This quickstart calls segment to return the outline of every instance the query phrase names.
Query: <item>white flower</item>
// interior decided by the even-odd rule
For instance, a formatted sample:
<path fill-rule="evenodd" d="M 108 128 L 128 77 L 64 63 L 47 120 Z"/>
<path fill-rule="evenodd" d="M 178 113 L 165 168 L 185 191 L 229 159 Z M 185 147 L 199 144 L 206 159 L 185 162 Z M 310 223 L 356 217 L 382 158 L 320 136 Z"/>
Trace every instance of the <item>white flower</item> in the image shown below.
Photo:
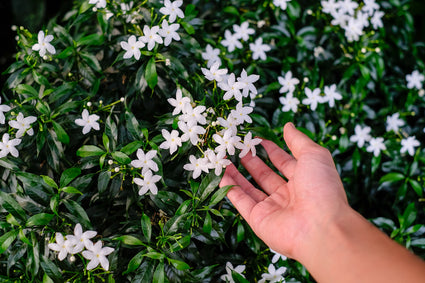
<path fill-rule="evenodd" d="M 106 0 L 89 0 L 89 4 L 96 4 L 96 8 L 105 8 L 106 6 Z"/>
<path fill-rule="evenodd" d="M 217 152 L 224 151 L 228 150 L 227 151 L 230 155 L 234 155 L 235 153 L 235 146 L 239 146 L 241 138 L 235 135 L 234 134 L 231 129 L 227 129 L 224 133 L 223 137 L 215 133 L 213 136 L 214 141 L 220 145 L 215 148 L 216 153 Z"/>
<path fill-rule="evenodd" d="M 16 134 L 16 138 L 20 138 L 21 137 L 26 133 L 31 136 L 35 133 L 34 132 L 30 125 L 31 124 L 33 123 L 38 119 L 34 116 L 29 116 L 25 118 L 24 117 L 22 113 L 20 112 L 17 117 L 16 120 L 9 121 L 9 125 L 13 128 L 18 129 L 17 133 Z"/>
<path fill-rule="evenodd" d="M 237 81 L 243 84 L 242 92 L 242 96 L 247 97 L 251 92 L 251 95 L 257 95 L 257 90 L 253 83 L 254 83 L 259 80 L 260 76 L 258 75 L 253 74 L 248 76 L 246 71 L 244 68 L 241 73 L 241 76 L 237 78 Z"/>
<path fill-rule="evenodd" d="M 214 169 L 214 173 L 218 176 L 221 175 L 223 168 L 231 164 L 231 161 L 225 158 L 225 151 L 221 151 L 216 154 L 213 150 L 209 149 L 205 150 L 205 154 L 209 160 L 209 164 L 208 164 L 210 169 Z"/>
<path fill-rule="evenodd" d="M 380 11 L 376 11 L 370 21 L 373 26 L 374 29 L 382 28 L 383 26 L 382 17 L 385 15 L 384 12 Z"/>
<path fill-rule="evenodd" d="M 339 13 L 339 9 L 338 12 L 334 12 L 331 14 L 333 18 L 333 19 L 331 22 L 332 25 L 339 26 L 343 28 L 344 28 L 347 26 L 348 22 L 352 17 L 344 13 L 340 12 Z"/>
<path fill-rule="evenodd" d="M 43 31 L 39 31 L 38 36 L 38 43 L 32 46 L 32 50 L 37 51 L 39 51 L 39 55 L 43 58 L 46 54 L 46 50 L 47 51 L 51 54 L 55 54 L 57 52 L 56 51 L 53 45 L 49 43 L 54 39 L 53 35 L 47 35 L 46 37 Z"/>
<path fill-rule="evenodd" d="M 217 120 L 218 123 L 223 127 L 230 130 L 235 136 L 237 133 L 237 125 L 239 125 L 238 121 L 237 120 L 233 115 L 229 115 L 226 120 L 221 117 L 218 117 Z"/>
<path fill-rule="evenodd" d="M 349 42 L 356 41 L 358 41 L 363 32 L 364 25 L 363 22 L 355 18 L 351 17 L 348 21 L 347 25 L 344 28 L 346 37 Z"/>
<path fill-rule="evenodd" d="M 228 79 L 223 79 L 218 85 L 221 89 L 225 91 L 225 93 L 223 97 L 224 100 L 229 100 L 233 97 L 238 101 L 242 101 L 242 95 L 241 90 L 244 86 L 244 84 L 236 81 L 235 75 L 236 74 L 232 73 L 226 78 Z"/>
<path fill-rule="evenodd" d="M 147 193 L 149 191 L 154 195 L 158 194 L 158 189 L 156 185 L 156 184 L 161 178 L 161 176 L 157 175 L 153 175 L 152 171 L 148 169 L 145 173 L 141 173 L 143 174 L 143 179 L 139 178 L 134 178 L 134 182 L 141 187 L 139 191 L 139 195 L 143 195 Z"/>
<path fill-rule="evenodd" d="M 190 124 L 194 124 L 198 123 L 202 125 L 206 125 L 206 119 L 204 115 L 203 114 L 206 109 L 206 107 L 202 105 L 200 105 L 194 108 L 190 104 L 186 104 L 183 108 L 183 114 L 179 116 L 180 120 Z"/>
<path fill-rule="evenodd" d="M 340 2 L 339 12 L 341 13 L 345 13 L 348 14 L 352 16 L 354 16 L 356 10 L 359 4 L 351 0 L 343 0 L 338 2 Z"/>
<path fill-rule="evenodd" d="M 234 35 L 237 39 L 241 39 L 246 41 L 249 40 L 249 36 L 255 33 L 255 30 L 251 28 L 249 28 L 249 24 L 247 20 L 240 25 L 240 26 L 235 24 L 234 26 L 233 24 Z"/>
<path fill-rule="evenodd" d="M 191 144 L 196 146 L 198 144 L 199 136 L 197 135 L 204 135 L 206 131 L 203 127 L 199 126 L 192 122 L 193 123 L 186 123 L 182 121 L 179 121 L 178 124 L 179 129 L 184 133 L 181 137 L 182 142 L 184 142 L 190 140 Z"/>
<path fill-rule="evenodd" d="M 283 275 L 286 271 L 286 267 L 281 267 L 276 270 L 275 266 L 272 264 L 271 263 L 268 267 L 268 273 L 263 273 L 262 275 L 262 279 L 258 281 L 258 283 L 271 282 L 271 283 L 276 282 L 284 282 L 285 280 L 283 276 Z"/>
<path fill-rule="evenodd" d="M 386 123 L 386 130 L 387 132 L 391 131 L 398 132 L 400 127 L 404 126 L 405 124 L 405 122 L 401 119 L 399 117 L 400 114 L 398 113 L 394 113 L 393 115 L 389 116 L 387 116 Z"/>
<path fill-rule="evenodd" d="M 270 248 L 270 251 L 274 254 L 272 259 L 272 263 L 274 263 L 278 262 L 279 259 L 282 259 L 284 262 L 287 258 L 287 257 L 277 252 Z"/>
<path fill-rule="evenodd" d="M 222 69 L 219 69 L 221 62 L 216 61 L 212 66 L 211 66 L 209 70 L 205 68 L 201 68 L 202 71 L 204 75 L 207 79 L 211 81 L 215 80 L 218 82 L 220 82 L 223 78 L 223 76 L 227 74 L 228 70 L 226 68 Z"/>
<path fill-rule="evenodd" d="M 411 74 L 406 75 L 407 84 L 407 88 L 411 89 L 415 88 L 420 89 L 422 88 L 422 83 L 425 79 L 425 76 L 417 71 L 418 70 L 414 70 Z"/>
<path fill-rule="evenodd" d="M 123 56 L 124 59 L 128 59 L 134 56 L 134 58 L 138 61 L 141 55 L 140 48 L 143 48 L 146 44 L 142 42 L 137 40 L 135 35 L 131 35 L 128 40 L 128 42 L 124 41 L 121 41 L 120 44 L 121 46 L 126 52 Z"/>
<path fill-rule="evenodd" d="M 336 85 L 334 84 L 330 86 L 325 86 L 324 91 L 325 95 L 323 98 L 323 102 L 328 102 L 328 103 L 330 107 L 334 107 L 335 103 L 335 100 L 340 100 L 342 99 L 342 95 L 336 91 Z"/>
<path fill-rule="evenodd" d="M 167 46 L 168 46 L 174 38 L 175 41 L 179 41 L 180 40 L 180 36 L 179 35 L 176 31 L 179 29 L 180 25 L 178 24 L 173 24 L 169 25 L 167 21 L 165 20 L 164 19 L 161 25 L 161 29 L 157 32 L 164 38 L 164 45 Z"/>
<path fill-rule="evenodd" d="M 201 53 L 203 59 L 206 60 L 207 60 L 207 67 L 210 68 L 211 68 L 212 65 L 217 62 L 220 64 L 218 64 L 220 67 L 221 63 L 221 60 L 219 56 L 220 52 L 220 49 L 216 48 L 214 48 L 209 44 L 207 44 L 205 52 L 204 52 Z"/>
<path fill-rule="evenodd" d="M 1 105 L 1 96 L 0 98 L 0 124 L 5 124 L 5 117 L 4 113 L 10 111 L 11 107 L 7 105 Z"/>
<path fill-rule="evenodd" d="M 184 14 L 182 10 L 178 7 L 182 6 L 183 2 L 182 0 L 179 0 L 172 2 L 169 0 L 165 0 L 164 3 L 164 7 L 163 7 L 159 10 L 160 12 L 161 13 L 165 15 L 169 15 L 169 22 L 172 23 L 176 20 L 177 17 L 182 18 L 184 18 Z"/>
<path fill-rule="evenodd" d="M 223 275 L 219 278 L 222 280 L 229 283 L 233 283 L 235 282 L 232 277 L 232 271 L 236 272 L 244 278 L 246 277 L 241 273 L 244 272 L 244 271 L 246 267 L 245 265 L 239 265 L 234 268 L 232 264 L 229 262 L 227 262 L 226 265 L 225 270 L 226 268 L 226 274 Z"/>
<path fill-rule="evenodd" d="M 131 1 L 127 4 L 128 3 L 120 3 L 120 6 L 124 16 L 125 16 L 126 20 L 127 23 L 131 22 L 133 18 L 133 17 L 130 12 L 133 7 L 134 3 L 135 2 Z"/>
<path fill-rule="evenodd" d="M 163 43 L 163 39 L 162 38 L 158 33 L 160 29 L 160 27 L 158 26 L 153 26 L 151 29 L 149 26 L 145 25 L 143 29 L 143 33 L 144 35 L 139 38 L 140 41 L 144 43 L 147 43 L 148 47 L 147 45 L 148 50 L 152 50 L 154 47 L 156 42 L 157 43 L 161 44 Z"/>
<path fill-rule="evenodd" d="M 49 249 L 59 252 L 58 257 L 59 260 L 61 261 L 67 257 L 68 253 L 72 254 L 74 245 L 71 241 L 67 240 L 66 241 L 61 233 L 56 233 L 56 243 L 49 243 L 48 245 Z"/>
<path fill-rule="evenodd" d="M 293 93 L 291 92 L 287 94 L 286 97 L 280 97 L 279 100 L 282 105 L 283 105 L 282 110 L 283 112 L 287 112 L 291 110 L 295 113 L 297 112 L 298 106 L 298 105 L 300 102 L 298 98 L 293 97 Z"/>
<path fill-rule="evenodd" d="M 98 122 L 96 121 L 100 118 L 99 116 L 95 114 L 89 115 L 89 113 L 87 109 L 84 109 L 82 113 L 82 119 L 80 118 L 76 119 L 75 122 L 78 125 L 83 127 L 82 133 L 85 134 L 87 134 L 92 128 L 95 130 L 99 130 L 100 128 L 100 126 Z"/>
<path fill-rule="evenodd" d="M 270 51 L 271 49 L 271 47 L 269 45 L 265 44 L 263 44 L 263 40 L 260 36 L 255 42 L 256 43 L 250 43 L 250 49 L 253 53 L 252 57 L 253 57 L 254 60 L 260 59 L 262 60 L 266 60 L 267 57 L 265 52 Z"/>
<path fill-rule="evenodd" d="M 379 156 L 379 155 L 382 150 L 386 150 L 386 147 L 384 143 L 384 139 L 381 137 L 377 137 L 379 138 L 371 138 L 369 142 L 369 146 L 366 149 L 367 152 L 373 152 L 374 156 Z"/>
<path fill-rule="evenodd" d="M 2 137 L 2 141 L 0 141 L 0 158 L 2 158 L 6 156 L 10 153 L 12 156 L 17 157 L 19 156 L 19 152 L 18 151 L 15 147 L 21 143 L 21 139 L 14 139 L 10 140 L 10 137 L 8 133 L 4 133 Z"/>
<path fill-rule="evenodd" d="M 360 125 L 356 125 L 355 128 L 355 135 L 351 136 L 350 139 L 351 142 L 356 142 L 358 147 L 361 148 L 363 147 L 365 142 L 370 140 L 371 138 L 370 134 L 371 128 L 367 126 L 366 125 L 363 129 Z"/>
<path fill-rule="evenodd" d="M 322 10 L 324 13 L 331 14 L 336 13 L 340 6 L 340 2 L 337 0 L 337 2 L 334 1 L 336 0 L 329 0 L 327 1 L 321 1 L 322 9 Z"/>
<path fill-rule="evenodd" d="M 176 98 L 170 98 L 166 100 L 171 104 L 171 105 L 175 107 L 172 113 L 172 115 L 176 115 L 183 111 L 184 107 L 186 104 L 190 104 L 190 100 L 188 97 L 184 97 L 183 98 L 181 89 L 177 89 L 176 94 Z"/>
<path fill-rule="evenodd" d="M 364 6 L 362 7 L 362 11 L 366 13 L 370 16 L 372 16 L 376 10 L 377 11 L 378 11 L 380 7 L 379 6 L 375 1 L 376 0 L 364 0 Z"/>
<path fill-rule="evenodd" d="M 311 110 L 315 111 L 317 107 L 318 103 L 322 103 L 323 101 L 323 99 L 321 95 L 320 96 L 321 90 L 318 88 L 317 88 L 312 91 L 310 88 L 306 87 L 305 89 L 305 93 L 307 96 L 307 98 L 303 99 L 302 102 L 305 105 L 310 105 Z"/>
<path fill-rule="evenodd" d="M 142 168 L 142 175 L 146 173 L 149 170 L 156 171 L 154 172 L 159 171 L 157 163 L 152 160 L 155 156 L 156 158 L 157 151 L 155 150 L 151 150 L 146 153 L 141 149 L 138 149 L 136 155 L 138 159 L 136 160 L 131 161 L 131 165 L 136 168 Z"/>
<path fill-rule="evenodd" d="M 171 133 L 164 129 L 162 129 L 162 135 L 165 139 L 167 141 L 162 142 L 160 146 L 161 149 L 168 149 L 170 150 L 170 154 L 173 154 L 178 148 L 178 147 L 182 146 L 181 139 L 178 135 L 179 135 L 178 131 L 173 129 Z"/>
<path fill-rule="evenodd" d="M 237 124 L 241 124 L 245 122 L 245 121 L 248 123 L 252 123 L 252 120 L 250 116 L 249 115 L 253 110 L 253 108 L 251 107 L 244 107 L 242 104 L 242 102 L 240 102 L 236 105 L 236 109 L 231 111 L 230 115 L 236 120 Z"/>
<path fill-rule="evenodd" d="M 281 93 L 287 93 L 285 92 L 293 93 L 295 89 L 295 86 L 299 84 L 299 79 L 295 78 L 292 77 L 292 72 L 290 71 L 288 71 L 285 75 L 284 77 L 280 76 L 278 77 L 278 81 L 281 86 L 282 86 L 279 91 Z"/>
<path fill-rule="evenodd" d="M 289 2 L 292 0 L 273 0 L 273 4 L 277 7 L 279 7 L 283 10 L 286 10 L 287 6 L 287 2 Z"/>
<path fill-rule="evenodd" d="M 188 171 L 193 171 L 193 179 L 195 179 L 201 175 L 202 171 L 206 172 L 207 173 L 209 172 L 208 159 L 204 157 L 205 158 L 199 158 L 197 159 L 194 155 L 190 155 L 189 158 L 190 163 L 184 165 L 183 168 Z"/>
<path fill-rule="evenodd" d="M 241 42 L 240 42 L 238 37 L 236 34 L 232 34 L 229 30 L 225 30 L 224 38 L 221 42 L 221 44 L 225 47 L 227 47 L 228 52 L 232 52 L 237 48 L 241 49 L 243 47 Z"/>
<path fill-rule="evenodd" d="M 239 155 L 239 158 L 243 158 L 250 150 L 251 152 L 253 157 L 254 156 L 256 155 L 256 150 L 255 146 L 261 143 L 262 141 L 261 139 L 257 138 L 252 139 L 252 134 L 253 133 L 249 132 L 245 135 L 243 143 L 238 143 L 237 142 L 236 147 L 240 149 L 241 151 Z"/>
<path fill-rule="evenodd" d="M 110 247 L 103 247 L 102 249 L 102 245 L 101 241 L 99 241 L 95 244 L 94 244 L 90 241 L 88 246 L 86 250 L 82 252 L 83 257 L 89 260 L 91 260 L 90 261 L 87 266 L 87 270 L 90 270 L 96 267 L 100 264 L 103 269 L 107 271 L 108 269 L 109 271 L 109 262 L 106 256 L 110 254 L 114 251 L 114 249 Z"/>
<path fill-rule="evenodd" d="M 84 247 L 88 248 L 89 247 L 91 242 L 90 239 L 96 236 L 97 232 L 96 231 L 92 231 L 90 230 L 83 233 L 83 232 L 81 224 L 77 223 L 74 229 L 74 235 L 67 235 L 67 240 L 71 241 L 72 245 L 72 250 L 71 254 L 75 254 L 81 252 L 84 248 Z"/>
<path fill-rule="evenodd" d="M 411 136 L 409 137 L 404 139 L 403 138 L 401 142 L 402 148 L 400 149 L 400 153 L 404 153 L 408 151 L 409 155 L 414 156 L 415 152 L 415 147 L 416 147 L 420 146 L 420 142 L 417 140 L 415 136 Z"/>

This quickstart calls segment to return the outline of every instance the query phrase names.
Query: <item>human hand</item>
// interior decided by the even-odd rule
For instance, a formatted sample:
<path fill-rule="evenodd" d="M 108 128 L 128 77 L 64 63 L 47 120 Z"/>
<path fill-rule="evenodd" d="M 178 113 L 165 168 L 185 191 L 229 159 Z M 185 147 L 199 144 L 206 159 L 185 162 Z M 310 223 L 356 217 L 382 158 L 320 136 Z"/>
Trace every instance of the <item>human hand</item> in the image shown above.
<path fill-rule="evenodd" d="M 240 161 L 263 191 L 256 188 L 239 172 L 233 164 L 228 166 L 219 186 L 236 185 L 228 192 L 227 196 L 253 230 L 269 247 L 282 254 L 300 261 L 308 254 L 326 233 L 327 226 L 335 221 L 347 211 L 351 210 L 348 204 L 345 192 L 331 155 L 329 151 L 315 143 L 301 132 L 296 129 L 292 123 L 287 123 L 284 128 L 284 139 L 293 156 L 289 154 L 272 142 L 264 139 L 262 144 L 275 167 L 286 177 L 287 181 L 271 169 L 257 156 L 253 157 L 249 153 Z"/>

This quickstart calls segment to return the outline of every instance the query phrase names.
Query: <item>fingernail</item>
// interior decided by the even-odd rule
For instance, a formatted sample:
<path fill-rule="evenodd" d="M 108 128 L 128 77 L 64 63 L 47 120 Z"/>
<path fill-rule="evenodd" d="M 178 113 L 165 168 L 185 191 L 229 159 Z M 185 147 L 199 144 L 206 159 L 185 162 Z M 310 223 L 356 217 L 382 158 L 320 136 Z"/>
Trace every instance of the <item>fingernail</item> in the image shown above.
<path fill-rule="evenodd" d="M 287 125 L 290 127 L 295 128 L 295 126 L 292 122 L 288 122 Z"/>

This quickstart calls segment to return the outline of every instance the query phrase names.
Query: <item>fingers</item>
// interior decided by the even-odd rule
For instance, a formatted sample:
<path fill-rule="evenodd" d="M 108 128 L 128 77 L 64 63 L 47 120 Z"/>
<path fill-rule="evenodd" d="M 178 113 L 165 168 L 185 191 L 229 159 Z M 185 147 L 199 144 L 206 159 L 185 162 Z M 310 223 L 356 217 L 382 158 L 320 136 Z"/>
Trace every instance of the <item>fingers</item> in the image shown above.
<path fill-rule="evenodd" d="M 260 191 L 255 188 L 241 175 L 233 164 L 232 164 L 228 166 L 227 165 L 225 173 L 220 183 L 220 187 L 231 185 L 236 185 L 232 188 L 231 188 L 227 194 L 227 196 L 232 203 L 235 207 L 240 213 L 244 219 L 248 219 L 251 212 L 257 203 L 263 200 L 267 197 L 264 193 Z"/>
<path fill-rule="evenodd" d="M 240 160 L 242 164 L 255 180 L 260 187 L 269 195 L 273 193 L 282 186 L 286 184 L 282 177 L 277 174 L 262 161 L 259 157 L 248 154 Z"/>
<path fill-rule="evenodd" d="M 284 138 L 287 145 L 296 159 L 299 159 L 300 156 L 305 153 L 313 153 L 311 152 L 323 148 L 310 139 L 310 138 L 300 131 L 296 129 L 292 123 L 286 123 L 284 127 Z"/>
<path fill-rule="evenodd" d="M 271 161 L 278 170 L 288 179 L 292 178 L 296 163 L 296 160 L 289 154 L 273 142 L 267 140 L 263 140 L 261 144 L 266 151 Z"/>

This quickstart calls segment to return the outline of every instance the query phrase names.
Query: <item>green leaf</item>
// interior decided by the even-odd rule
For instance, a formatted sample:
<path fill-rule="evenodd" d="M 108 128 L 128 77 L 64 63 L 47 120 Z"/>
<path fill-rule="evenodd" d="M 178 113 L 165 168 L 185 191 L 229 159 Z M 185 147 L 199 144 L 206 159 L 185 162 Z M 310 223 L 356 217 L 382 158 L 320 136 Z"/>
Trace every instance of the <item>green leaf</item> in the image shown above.
<path fill-rule="evenodd" d="M 249 281 L 245 279 L 242 275 L 233 270 L 232 269 L 231 276 L 232 274 L 232 279 L 234 279 L 234 282 L 237 283 L 249 283 Z"/>
<path fill-rule="evenodd" d="M 107 188 L 111 178 L 111 172 L 109 171 L 103 171 L 99 174 L 98 179 L 97 187 L 100 194 L 106 191 Z"/>
<path fill-rule="evenodd" d="M 43 115 L 48 116 L 46 117 L 50 117 L 51 111 L 49 107 L 45 102 L 39 101 L 38 103 L 37 101 L 36 107 L 37 111 Z"/>
<path fill-rule="evenodd" d="M 186 32 L 190 35 L 194 34 L 195 32 L 195 31 L 194 27 L 190 24 L 186 22 L 184 22 L 182 21 L 181 23 Z"/>
<path fill-rule="evenodd" d="M 142 217 L 141 218 L 141 225 L 142 231 L 148 243 L 151 239 L 152 227 L 151 221 L 150 219 L 147 215 L 143 213 Z"/>
<path fill-rule="evenodd" d="M 214 174 L 216 173 L 212 172 L 211 172 L 203 178 L 199 187 L 198 191 L 198 195 L 200 195 L 200 203 L 201 203 L 206 200 L 211 193 L 217 188 L 221 180 L 221 177 Z"/>
<path fill-rule="evenodd" d="M 82 195 L 83 193 L 74 187 L 65 187 L 61 189 L 61 191 L 72 194 L 78 194 Z"/>
<path fill-rule="evenodd" d="M 42 213 L 31 216 L 27 221 L 26 224 L 27 227 L 38 226 L 44 226 L 46 225 L 51 221 L 54 216 L 54 214 Z"/>
<path fill-rule="evenodd" d="M 107 153 L 104 151 L 100 148 L 96 146 L 90 145 L 84 145 L 77 150 L 77 156 L 82 157 L 98 156 Z"/>
<path fill-rule="evenodd" d="M 155 58 L 153 57 L 151 57 L 147 64 L 145 72 L 145 78 L 147 82 L 149 87 L 153 90 L 157 84 L 158 82 L 158 78 L 156 68 Z"/>
<path fill-rule="evenodd" d="M 206 234 L 210 234 L 212 230 L 212 220 L 211 215 L 207 212 L 209 211 L 207 211 L 204 221 L 202 229 Z"/>
<path fill-rule="evenodd" d="M 422 197 L 423 195 L 423 188 L 420 183 L 415 180 L 409 179 L 409 182 L 411 186 L 419 197 Z"/>
<path fill-rule="evenodd" d="M 164 261 L 163 263 L 162 261 L 158 263 L 158 266 L 157 266 L 153 276 L 153 283 L 161 283 L 165 282 L 165 278 Z"/>
<path fill-rule="evenodd" d="M 25 212 L 17 201 L 8 194 L 4 192 L 0 191 L 0 207 L 2 207 L 7 211 L 13 215 L 17 221 L 21 223 L 21 224 L 26 222 L 27 217 Z"/>
<path fill-rule="evenodd" d="M 179 270 L 183 270 L 190 269 L 190 266 L 186 263 L 182 261 L 174 259 L 168 258 L 167 259 L 175 268 Z"/>
<path fill-rule="evenodd" d="M 103 144 L 106 150 L 109 151 L 110 148 L 109 147 L 110 144 L 108 136 L 104 133 L 103 132 L 102 138 Z"/>
<path fill-rule="evenodd" d="M 87 53 L 80 53 L 80 55 L 83 59 L 86 64 L 92 69 L 97 72 L 101 72 L 102 70 L 102 69 L 99 62 L 96 57 L 97 56 Z"/>
<path fill-rule="evenodd" d="M 398 173 L 392 172 L 394 173 L 389 173 L 385 175 L 381 178 L 379 182 L 381 183 L 388 182 L 394 182 L 399 181 L 405 179 L 405 176 L 403 174 L 399 173 Z"/>
<path fill-rule="evenodd" d="M 73 180 L 78 176 L 81 174 L 81 169 L 76 167 L 74 167 L 72 168 L 66 169 L 62 174 L 60 180 L 60 187 L 62 187 L 62 188 L 66 186 Z"/>
<path fill-rule="evenodd" d="M 86 212 L 81 206 L 81 205 L 74 201 L 69 199 L 65 199 L 62 201 L 67 209 L 70 213 L 70 215 L 68 215 L 75 223 L 79 223 L 83 226 L 88 228 L 92 228 L 92 225 L 88 216 Z"/>
<path fill-rule="evenodd" d="M 118 163 L 126 165 L 130 163 L 131 162 L 131 158 L 123 152 L 117 151 L 111 154 L 114 160 L 116 160 Z"/>
<path fill-rule="evenodd" d="M 17 93 L 22 94 L 28 94 L 35 98 L 38 98 L 38 91 L 34 89 L 35 88 L 31 86 L 26 84 L 20 84 L 22 85 L 19 85 L 14 89 Z"/>
<path fill-rule="evenodd" d="M 158 260 L 162 260 L 166 257 L 165 256 L 164 254 L 152 251 L 147 253 L 146 253 L 142 256 Z"/>
<path fill-rule="evenodd" d="M 138 246 L 143 245 L 143 242 L 139 239 L 133 236 L 129 235 L 122 235 L 124 236 L 117 237 L 112 240 L 117 240 L 122 242 L 124 244 L 132 246 Z"/>
<path fill-rule="evenodd" d="M 60 124 L 52 120 L 53 128 L 56 134 L 59 141 L 65 144 L 69 144 L 70 140 L 70 138 L 69 136 L 64 129 Z"/>
<path fill-rule="evenodd" d="M 245 238 L 245 230 L 243 224 L 240 222 L 238 222 L 237 229 L 237 241 L 238 243 L 244 240 Z"/>
<path fill-rule="evenodd" d="M 63 280 L 62 274 L 58 267 L 51 261 L 45 256 L 44 255 L 41 259 L 40 265 L 41 267 L 48 276 L 57 282 L 59 282 Z"/>
<path fill-rule="evenodd" d="M 18 234 L 18 231 L 16 230 L 12 230 L 4 234 L 0 237 L 0 254 L 1 254 L 7 250 L 12 243 L 16 238 Z"/>
<path fill-rule="evenodd" d="M 222 187 L 215 192 L 211 198 L 210 201 L 209 205 L 210 207 L 215 205 L 221 201 L 227 194 L 228 191 L 233 187 L 234 187 L 233 185 L 230 185 Z"/>
<path fill-rule="evenodd" d="M 239 12 L 237 8 L 234 6 L 228 6 L 224 8 L 223 11 L 224 13 L 231 14 L 238 17 L 239 16 Z"/>
<path fill-rule="evenodd" d="M 86 45 L 100 46 L 101 45 L 104 43 L 104 36 L 100 34 L 91 34 L 87 36 L 85 36 L 83 37 L 78 40 L 77 41 L 77 46 Z"/>
<path fill-rule="evenodd" d="M 409 204 L 405 210 L 402 217 L 399 220 L 401 229 L 404 230 L 411 226 L 416 219 L 417 213 L 416 207 L 414 202 L 413 202 Z"/>
<path fill-rule="evenodd" d="M 58 187 L 55 181 L 51 178 L 49 176 L 41 175 L 41 178 L 42 176 L 44 182 L 49 186 L 56 189 L 57 191 Z"/>
<path fill-rule="evenodd" d="M 120 151 L 126 154 L 127 155 L 131 155 L 133 153 L 142 146 L 143 146 L 144 142 L 142 141 L 135 141 L 128 144 L 121 149 Z"/>
<path fill-rule="evenodd" d="M 129 263 L 126 271 L 123 273 L 124 275 L 132 272 L 138 268 L 141 264 L 144 258 L 144 252 L 146 251 L 141 251 L 132 258 Z"/>

